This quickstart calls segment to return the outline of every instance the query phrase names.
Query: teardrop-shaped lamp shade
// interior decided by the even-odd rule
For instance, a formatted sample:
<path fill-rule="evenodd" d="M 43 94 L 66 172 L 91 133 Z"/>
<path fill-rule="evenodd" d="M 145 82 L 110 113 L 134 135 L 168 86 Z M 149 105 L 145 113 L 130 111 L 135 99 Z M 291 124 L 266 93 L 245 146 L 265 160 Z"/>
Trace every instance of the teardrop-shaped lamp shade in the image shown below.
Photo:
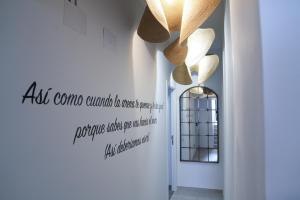
<path fill-rule="evenodd" d="M 167 21 L 165 13 L 162 5 L 161 0 L 146 0 L 148 6 L 150 10 L 153 15 L 162 26 L 169 32 L 168 24 Z"/>
<path fill-rule="evenodd" d="M 182 19 L 181 24 L 180 39 L 180 43 L 187 39 L 196 29 L 202 25 L 215 10 L 220 3 L 220 0 L 185 0 Z"/>
<path fill-rule="evenodd" d="M 212 44 L 215 38 L 215 34 L 213 29 L 209 28 L 207 29 L 197 29 L 188 39 L 187 43 L 188 49 L 188 53 L 185 62 L 188 67 L 190 67 L 196 64 L 206 55 Z"/>
<path fill-rule="evenodd" d="M 194 87 L 196 88 L 193 88 L 189 90 L 191 92 L 189 93 L 198 94 L 199 95 L 204 93 L 203 88 L 199 87 Z"/>
<path fill-rule="evenodd" d="M 180 31 L 182 15 L 183 11 L 184 4 L 185 0 L 160 0 L 164 11 L 168 26 L 170 32 Z"/>
<path fill-rule="evenodd" d="M 198 82 L 199 84 L 203 83 L 210 78 L 210 76 L 214 73 L 217 68 L 219 64 L 219 57 L 216 55 L 208 55 L 210 56 L 205 56 L 198 64 Z"/>
<path fill-rule="evenodd" d="M 153 43 L 160 43 L 165 41 L 169 39 L 170 37 L 168 30 L 163 27 L 152 14 L 148 7 L 146 7 L 140 23 L 137 31 L 138 35 L 144 40 Z"/>
<path fill-rule="evenodd" d="M 188 52 L 188 47 L 187 49 L 186 43 L 179 44 L 179 38 L 172 43 L 164 50 L 164 54 L 167 59 L 173 64 L 176 65 L 180 65 L 184 63 Z"/>
<path fill-rule="evenodd" d="M 184 64 L 180 65 L 176 66 L 176 67 L 172 73 L 172 74 L 174 81 L 180 84 L 184 85 L 188 85 L 192 84 L 192 80 L 190 71 L 188 67 Z"/>
<path fill-rule="evenodd" d="M 189 66 L 191 73 L 195 72 L 198 73 L 198 65 L 196 65 L 198 64 L 194 65 L 190 67 Z"/>

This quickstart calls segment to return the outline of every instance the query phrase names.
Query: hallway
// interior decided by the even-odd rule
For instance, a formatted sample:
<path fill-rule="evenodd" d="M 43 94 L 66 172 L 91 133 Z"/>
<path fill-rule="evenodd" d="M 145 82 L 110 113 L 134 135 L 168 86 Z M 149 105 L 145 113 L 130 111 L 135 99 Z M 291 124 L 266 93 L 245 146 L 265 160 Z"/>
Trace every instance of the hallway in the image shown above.
<path fill-rule="evenodd" d="M 172 200 L 223 200 L 223 198 L 222 191 L 217 190 L 201 189 L 195 188 L 191 188 L 179 187 L 178 189 L 173 195 L 171 199 Z"/>
<path fill-rule="evenodd" d="M 0 0 L 0 88 L 1 94 L 0 111 L 0 200 L 209 200 L 300 200 L 300 133 L 299 129 L 300 119 L 300 25 L 300 0 L 87 0 Z"/>

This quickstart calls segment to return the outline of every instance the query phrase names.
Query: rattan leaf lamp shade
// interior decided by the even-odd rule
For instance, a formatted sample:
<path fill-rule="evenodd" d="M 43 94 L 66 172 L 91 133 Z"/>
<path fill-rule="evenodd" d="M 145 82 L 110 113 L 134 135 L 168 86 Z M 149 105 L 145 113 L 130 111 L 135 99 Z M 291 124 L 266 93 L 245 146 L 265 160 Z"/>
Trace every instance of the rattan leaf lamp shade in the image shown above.
<path fill-rule="evenodd" d="M 181 44 L 179 42 L 179 38 L 172 43 L 164 50 L 164 54 L 165 56 L 169 61 L 170 62 L 175 65 L 180 65 L 184 63 L 187 55 L 188 51 L 187 43 L 186 42 Z"/>
<path fill-rule="evenodd" d="M 185 62 L 188 67 L 190 67 L 196 64 L 206 55 L 212 44 L 215 38 L 215 34 L 213 29 L 209 28 L 210 29 L 198 29 L 189 37 L 187 41 L 188 51 L 187 58 L 186 56 Z"/>
<path fill-rule="evenodd" d="M 198 69 L 198 84 L 199 84 L 203 83 L 209 79 L 216 70 L 219 64 L 219 57 L 216 55 L 207 55 L 209 56 L 205 56 L 197 65 Z"/>
<path fill-rule="evenodd" d="M 218 6 L 220 4 L 221 0 L 185 0 L 182 18 L 180 33 L 180 43 L 187 39 L 196 29 L 202 25 L 215 10 Z"/>
<path fill-rule="evenodd" d="M 172 73 L 174 80 L 178 83 L 187 85 L 192 83 L 191 70 L 200 72 L 202 69 L 205 75 L 200 80 L 207 78 L 213 68 L 202 67 L 198 69 L 201 66 L 206 62 L 210 63 L 210 66 L 217 67 L 216 59 L 204 58 L 212 44 L 215 38 L 215 34 L 213 29 L 198 29 L 208 18 L 214 11 L 222 0 L 146 0 L 147 5 L 137 31 L 139 36 L 146 41 L 153 43 L 160 43 L 169 39 L 172 32 L 179 31 L 179 37 L 164 50 L 164 54 L 171 63 L 177 66 Z"/>
<path fill-rule="evenodd" d="M 147 20 L 143 20 L 144 16 L 149 16 L 148 10 L 145 10 L 144 14 L 140 24 L 140 27 L 142 23 L 144 26 L 148 26 L 150 30 L 159 27 L 155 24 L 159 22 L 161 26 L 160 29 L 165 29 L 164 31 L 169 33 L 177 31 L 180 31 L 180 37 L 179 42 L 180 44 L 186 40 L 196 29 L 202 25 L 215 10 L 219 4 L 220 4 L 221 0 L 146 0 L 149 10 L 153 17 L 148 17 Z M 149 42 L 154 42 L 148 37 L 144 36 L 145 32 L 140 32 L 143 34 L 139 34 L 143 39 Z"/>
<path fill-rule="evenodd" d="M 137 31 L 138 35 L 144 40 L 153 43 L 160 43 L 165 41 L 169 39 L 170 38 L 170 34 L 154 16 L 149 9 L 148 5 L 147 7 L 146 7 Z"/>
<path fill-rule="evenodd" d="M 192 79 L 190 70 L 184 63 L 181 65 L 175 66 L 177 67 L 173 70 L 172 75 L 173 78 L 175 82 L 176 82 L 183 85 L 187 85 L 192 84 Z"/>

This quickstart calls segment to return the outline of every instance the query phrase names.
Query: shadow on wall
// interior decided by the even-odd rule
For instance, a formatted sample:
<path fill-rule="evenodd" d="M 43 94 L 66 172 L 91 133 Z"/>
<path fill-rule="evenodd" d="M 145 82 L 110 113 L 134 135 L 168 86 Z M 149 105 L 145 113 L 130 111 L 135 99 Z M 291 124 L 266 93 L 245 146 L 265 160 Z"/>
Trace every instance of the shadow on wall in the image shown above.
<path fill-rule="evenodd" d="M 151 99 L 155 99 L 155 89 L 157 78 L 157 73 L 156 75 L 157 70 L 156 57 L 156 49 L 154 45 L 144 42 L 138 35 L 136 31 L 133 32 L 132 41 L 132 50 L 131 57 L 132 65 L 133 81 L 134 93 L 139 96 L 142 94 L 146 95 L 147 98 Z M 150 87 L 149 91 L 147 91 L 144 91 L 144 87 L 141 83 L 148 83 L 146 84 Z M 150 91 L 154 92 L 152 94 L 148 92 Z M 145 60 L 149 62 L 146 64 Z"/>

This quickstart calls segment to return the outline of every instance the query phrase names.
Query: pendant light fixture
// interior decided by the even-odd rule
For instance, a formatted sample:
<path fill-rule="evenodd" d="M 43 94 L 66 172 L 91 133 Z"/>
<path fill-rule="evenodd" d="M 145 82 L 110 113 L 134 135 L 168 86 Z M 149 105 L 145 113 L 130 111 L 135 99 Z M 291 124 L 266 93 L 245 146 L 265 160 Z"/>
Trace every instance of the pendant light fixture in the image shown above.
<path fill-rule="evenodd" d="M 179 65 L 185 62 L 188 67 L 190 67 L 194 65 L 200 61 L 207 53 L 211 46 L 215 38 L 215 33 L 213 29 L 209 28 L 207 29 L 198 29 L 186 40 L 182 43 L 179 42 L 179 38 L 172 43 L 164 50 L 164 54 L 167 59 L 173 64 L 175 65 Z"/>
<path fill-rule="evenodd" d="M 202 59 L 201 60 L 197 65 L 198 69 L 198 84 L 204 83 L 204 82 L 208 80 L 215 71 L 217 68 L 219 64 L 219 57 L 216 55 L 209 55 L 207 56 L 206 56 Z"/>
<path fill-rule="evenodd" d="M 161 25 L 169 32 L 171 32 L 180 31 L 181 25 L 182 16 L 185 0 L 146 0 L 147 4 L 149 7 L 154 16 Z"/>
<path fill-rule="evenodd" d="M 170 32 L 169 29 L 168 24 L 164 10 L 162 5 L 161 0 L 146 0 L 147 4 L 153 15 L 162 26 L 169 32 Z"/>
<path fill-rule="evenodd" d="M 190 70 L 183 62 L 183 64 L 176 66 L 176 67 L 172 73 L 172 76 L 175 82 L 176 82 L 183 85 L 187 85 L 192 84 L 192 79 Z"/>
<path fill-rule="evenodd" d="M 170 34 L 169 33 L 157 20 L 153 15 L 149 9 L 148 5 L 145 9 L 145 10 L 138 28 L 137 32 L 138 34 L 143 40 L 154 43 L 160 43 L 165 41 L 169 39 L 170 38 Z"/>
<path fill-rule="evenodd" d="M 143 24 L 149 26 L 148 30 L 156 29 L 157 27 L 156 23 L 160 23 L 161 27 L 158 28 L 164 28 L 166 32 L 171 33 L 171 32 L 180 31 L 180 35 L 179 44 L 183 43 L 197 28 L 201 26 L 214 11 L 220 3 L 221 0 L 146 0 L 149 9 L 152 14 L 152 17 L 149 17 L 147 21 L 143 20 L 144 16 L 148 16 L 148 13 L 144 13 L 140 26 L 143 22 Z M 145 37 L 146 32 L 141 32 L 144 34 L 139 34 L 143 39 L 149 42 L 153 42 L 150 37 Z M 156 22 L 151 22 L 155 19 L 152 18 L 156 18 Z"/>
<path fill-rule="evenodd" d="M 181 44 L 179 42 L 179 38 L 172 43 L 164 50 L 164 54 L 165 56 L 169 61 L 170 62 L 175 65 L 180 65 L 184 63 L 187 55 L 188 51 L 187 43 L 185 42 Z"/>
<path fill-rule="evenodd" d="M 170 62 L 176 65 L 182 65 L 183 61 L 189 70 L 182 70 L 181 73 L 187 73 L 180 76 L 184 77 L 188 77 L 191 76 L 191 72 L 198 72 L 198 66 L 197 64 L 204 58 L 211 46 L 215 38 L 215 35 L 214 30 L 209 28 L 210 29 L 197 29 L 187 40 L 187 47 L 185 48 L 179 44 L 179 38 L 165 50 L 164 53 Z M 179 75 L 177 75 L 177 81 L 174 77 L 174 80 L 178 83 L 178 79 Z M 187 54 L 185 54 L 186 52 L 187 49 Z"/>
<path fill-rule="evenodd" d="M 220 59 L 216 56 L 205 56 L 210 48 L 215 38 L 215 34 L 213 29 L 198 29 L 208 18 L 214 11 L 222 0 L 146 0 L 147 5 L 137 31 L 139 36 L 146 41 L 153 43 L 160 43 L 169 39 L 172 32 L 179 31 L 179 37 L 164 50 L 164 55 L 170 62 L 176 66 L 172 74 L 173 78 L 177 83 L 187 85 L 192 83 L 191 70 L 199 73 L 198 81 L 203 82 L 214 72 L 218 65 Z"/>
<path fill-rule="evenodd" d="M 188 38 L 187 43 L 188 49 L 188 53 L 186 57 L 185 62 L 188 67 L 190 67 L 196 64 L 206 55 L 212 44 L 215 38 L 215 34 L 213 29 L 209 28 L 207 29 L 198 29 Z"/>
<path fill-rule="evenodd" d="M 198 95 L 204 94 L 204 91 L 202 87 L 193 87 L 195 88 L 191 88 L 189 91 L 190 93 Z"/>
<path fill-rule="evenodd" d="M 163 8 L 168 26 L 168 30 L 171 32 L 180 31 L 181 26 L 182 14 L 185 0 L 162 0 L 160 1 Z"/>
<path fill-rule="evenodd" d="M 218 6 L 220 4 L 221 0 L 185 0 L 182 19 L 180 34 L 180 43 L 187 39 L 196 29 L 202 25 L 215 10 Z"/>
<path fill-rule="evenodd" d="M 198 73 L 198 65 L 194 65 L 190 67 L 189 66 L 191 73 L 196 72 L 194 73 Z"/>

